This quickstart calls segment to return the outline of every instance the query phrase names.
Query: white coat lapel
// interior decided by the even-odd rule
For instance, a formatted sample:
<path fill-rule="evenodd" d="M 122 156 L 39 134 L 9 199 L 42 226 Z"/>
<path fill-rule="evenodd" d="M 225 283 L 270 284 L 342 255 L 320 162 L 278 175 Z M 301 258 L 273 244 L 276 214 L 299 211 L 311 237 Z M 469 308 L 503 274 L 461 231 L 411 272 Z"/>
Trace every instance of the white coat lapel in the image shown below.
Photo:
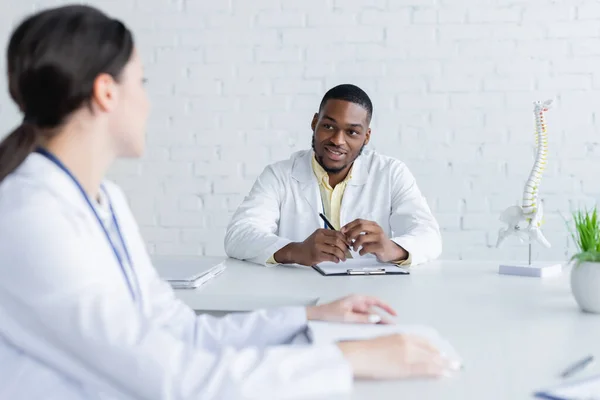
<path fill-rule="evenodd" d="M 307 151 L 296 159 L 292 168 L 292 178 L 298 182 L 300 192 L 302 197 L 308 204 L 313 212 L 314 216 L 313 218 L 319 226 L 321 223 L 319 215 L 323 210 L 318 184 L 312 168 L 312 162 L 311 157 L 313 157 L 312 151 Z"/>
<path fill-rule="evenodd" d="M 347 184 L 342 201 L 340 212 L 340 223 L 343 226 L 350 222 L 354 218 L 350 216 L 356 211 L 360 209 L 361 193 L 368 178 L 370 164 L 368 160 L 372 159 L 367 155 L 363 154 L 356 159 L 353 165 L 351 178 Z M 364 198 L 369 196 L 363 196 Z M 362 216 L 365 218 L 368 216 Z"/>
<path fill-rule="evenodd" d="M 354 161 L 352 169 L 352 176 L 347 185 L 350 186 L 363 186 L 367 181 L 369 172 L 370 162 L 371 159 L 370 154 L 363 154 Z"/>

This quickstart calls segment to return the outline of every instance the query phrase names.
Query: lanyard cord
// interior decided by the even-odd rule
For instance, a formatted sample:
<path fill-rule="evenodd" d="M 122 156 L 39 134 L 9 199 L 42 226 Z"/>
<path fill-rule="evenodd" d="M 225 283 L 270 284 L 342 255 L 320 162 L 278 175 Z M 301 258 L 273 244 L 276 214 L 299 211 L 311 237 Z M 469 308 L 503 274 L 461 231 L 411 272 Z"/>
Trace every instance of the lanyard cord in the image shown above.
<path fill-rule="evenodd" d="M 135 292 L 130 281 L 124 265 L 123 260 L 111 238 L 109 233 L 84 189 L 76 178 L 66 166 L 55 156 L 44 148 L 37 148 L 36 152 L 47 158 L 56 165 L 64 172 L 66 173 L 75 184 L 94 214 L 106 237 L 120 266 L 123 275 L 132 297 L 135 302 L 136 299 Z M 131 272 L 135 278 L 135 273 L 133 270 L 133 266 L 130 255 L 122 235 L 120 227 L 110 199 L 106 190 L 102 187 L 103 190 L 107 197 L 112 218 L 114 224 L 127 260 L 130 266 Z"/>

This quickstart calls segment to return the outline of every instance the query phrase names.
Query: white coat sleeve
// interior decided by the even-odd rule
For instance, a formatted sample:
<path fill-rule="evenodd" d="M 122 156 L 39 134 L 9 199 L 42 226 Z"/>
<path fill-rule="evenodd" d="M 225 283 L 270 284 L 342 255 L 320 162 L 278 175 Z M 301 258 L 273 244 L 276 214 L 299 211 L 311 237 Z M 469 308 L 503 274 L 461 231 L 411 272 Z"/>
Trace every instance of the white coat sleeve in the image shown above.
<path fill-rule="evenodd" d="M 185 341 L 200 349 L 217 349 L 229 346 L 237 349 L 249 346 L 263 347 L 288 343 L 306 328 L 306 309 L 302 307 L 287 307 L 243 313 L 229 314 L 222 318 L 217 318 L 207 315 L 198 316 L 185 304 L 176 298 L 175 294 L 170 285 L 154 275 L 152 285 L 152 312 L 155 320 L 163 327 Z"/>
<path fill-rule="evenodd" d="M 272 166 L 268 166 L 257 179 L 251 190 L 234 214 L 226 232 L 224 245 L 226 254 L 230 257 L 248 261 L 267 266 L 273 264 L 266 264 L 270 257 L 292 241 L 279 237 L 277 234 L 280 217 L 280 195 L 284 189 L 283 184 L 276 175 Z"/>
<path fill-rule="evenodd" d="M 397 161 L 391 165 L 392 211 L 390 221 L 393 236 L 392 240 L 410 253 L 411 265 L 417 265 L 437 258 L 442 252 L 442 241 L 439 226 L 419 188 L 413 175 L 405 164 Z"/>
<path fill-rule="evenodd" d="M 19 211 L 0 221 L 0 232 L 4 232 L 0 246 L 3 262 L 0 266 L 0 309 L 2 320 L 0 331 L 4 338 L 25 353 L 63 374 L 65 378 L 118 398 L 126 397 L 150 399 L 186 399 L 289 398 L 345 392 L 351 389 L 351 371 L 336 346 L 256 347 L 224 347 L 213 352 L 187 344 L 156 324 L 152 319 L 143 315 L 121 281 L 115 281 L 115 274 L 108 272 L 114 265 L 100 265 L 90 252 L 93 248 L 87 235 L 77 231 L 67 219 L 59 216 L 60 210 Z M 197 329 L 204 329 L 204 324 L 199 324 Z"/>
<path fill-rule="evenodd" d="M 140 259 L 133 262 L 149 284 L 151 293 L 150 297 L 153 321 L 172 333 L 177 337 L 200 349 L 217 349 L 228 346 L 236 348 L 247 346 L 257 346 L 262 347 L 287 343 L 306 328 L 306 309 L 302 307 L 288 307 L 257 311 L 249 313 L 240 313 L 230 314 L 222 318 L 217 318 L 207 315 L 196 316 L 195 312 L 177 298 L 171 286 L 161 278 L 153 266 L 137 224 L 122 190 L 114 184 L 107 184 L 111 194 L 111 199 L 118 205 L 119 219 L 123 220 L 128 238 L 128 245 L 133 246 L 134 252 Z"/>

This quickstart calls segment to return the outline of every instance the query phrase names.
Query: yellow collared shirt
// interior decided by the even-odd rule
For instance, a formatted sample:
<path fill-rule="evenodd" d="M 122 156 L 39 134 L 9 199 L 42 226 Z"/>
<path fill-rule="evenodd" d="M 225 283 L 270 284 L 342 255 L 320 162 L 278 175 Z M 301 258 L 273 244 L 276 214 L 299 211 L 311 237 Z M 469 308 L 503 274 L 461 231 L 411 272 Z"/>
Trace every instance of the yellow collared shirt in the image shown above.
<path fill-rule="evenodd" d="M 334 227 L 337 230 L 341 229 L 341 223 L 340 219 L 342 199 L 348 182 L 352 177 L 352 166 L 344 180 L 332 188 L 329 182 L 329 178 L 328 174 L 317 161 L 313 155 L 312 160 L 312 168 L 319 184 L 320 193 L 323 204 L 324 214 Z M 409 252 L 407 259 L 395 263 L 399 265 L 411 265 L 411 256 Z M 274 255 L 266 262 L 269 264 L 275 264 Z M 346 255 L 351 257 L 349 251 Z"/>
<path fill-rule="evenodd" d="M 340 215 L 342 200 L 348 181 L 352 178 L 352 167 L 350 170 L 345 179 L 333 188 L 330 186 L 328 174 L 317 161 L 314 156 L 312 159 L 312 166 L 314 173 L 318 180 L 321 197 L 323 204 L 324 214 L 334 227 L 337 230 L 341 229 Z"/>

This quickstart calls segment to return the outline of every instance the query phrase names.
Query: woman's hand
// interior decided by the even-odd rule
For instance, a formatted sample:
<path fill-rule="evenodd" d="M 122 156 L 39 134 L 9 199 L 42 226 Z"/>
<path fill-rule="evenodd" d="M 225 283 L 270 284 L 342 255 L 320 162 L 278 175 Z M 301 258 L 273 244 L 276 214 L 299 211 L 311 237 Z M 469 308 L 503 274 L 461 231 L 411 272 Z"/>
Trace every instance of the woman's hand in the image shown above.
<path fill-rule="evenodd" d="M 307 307 L 307 320 L 316 320 L 336 322 L 359 323 L 388 323 L 392 322 L 390 318 L 375 312 L 374 308 L 376 307 L 381 309 L 393 316 L 397 315 L 395 311 L 388 305 L 382 301 L 374 297 L 357 295 L 351 295 L 329 303 L 317 306 Z"/>
<path fill-rule="evenodd" d="M 390 379 L 419 378 L 435 378 L 450 375 L 460 368 L 460 364 L 444 357 L 426 340 L 417 336 L 398 334 L 361 341 L 351 341 L 338 343 L 338 346 L 353 369 L 354 377 L 358 379 L 375 379 L 379 380 Z"/>

